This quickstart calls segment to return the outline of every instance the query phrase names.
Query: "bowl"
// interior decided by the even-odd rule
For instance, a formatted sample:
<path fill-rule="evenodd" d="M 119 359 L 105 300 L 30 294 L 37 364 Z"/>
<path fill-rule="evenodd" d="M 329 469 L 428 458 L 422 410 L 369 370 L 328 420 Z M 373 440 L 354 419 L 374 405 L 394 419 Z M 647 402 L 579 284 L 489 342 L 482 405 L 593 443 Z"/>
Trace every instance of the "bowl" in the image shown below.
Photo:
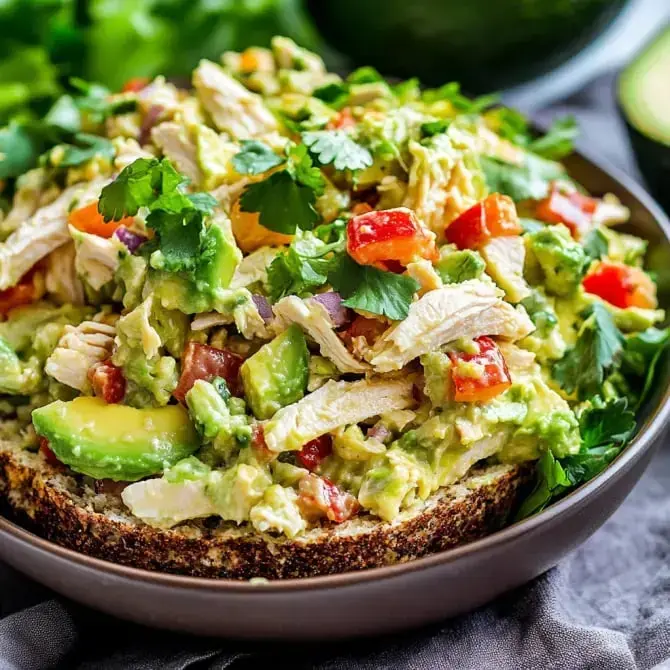
<path fill-rule="evenodd" d="M 588 538 L 615 511 L 639 479 L 659 445 L 670 413 L 670 366 L 664 361 L 656 390 L 643 409 L 637 436 L 608 469 L 541 513 L 477 541 L 404 564 L 331 576 L 262 583 L 204 579 L 149 572 L 106 562 L 54 545 L 0 516 L 0 558 L 33 579 L 74 600 L 107 613 L 153 627 L 211 636 L 283 640 L 337 639 L 399 631 L 467 612 L 545 572 Z M 627 176 L 576 153 L 565 161 L 570 173 L 593 193 L 613 192 L 632 210 L 632 229 L 648 239 L 659 263 L 670 268 L 670 222 L 653 200 Z"/>
<path fill-rule="evenodd" d="M 608 27 L 626 5 L 626 0 L 418 0 L 365 0 L 310 0 L 309 7 L 319 30 L 330 45 L 359 64 L 372 64 L 385 74 L 400 77 L 418 76 L 424 84 L 438 85 L 451 78 L 460 82 L 469 93 L 484 93 L 522 83 L 551 70 L 579 52 Z"/>

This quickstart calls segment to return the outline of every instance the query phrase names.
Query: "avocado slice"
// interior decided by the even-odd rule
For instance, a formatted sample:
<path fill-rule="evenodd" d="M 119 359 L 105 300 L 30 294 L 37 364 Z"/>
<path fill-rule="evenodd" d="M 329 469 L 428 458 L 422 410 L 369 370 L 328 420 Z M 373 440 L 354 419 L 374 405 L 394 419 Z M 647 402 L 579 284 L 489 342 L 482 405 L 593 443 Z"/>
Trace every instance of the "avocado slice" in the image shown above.
<path fill-rule="evenodd" d="M 242 364 L 240 371 L 246 397 L 255 416 L 259 419 L 269 419 L 281 408 L 300 400 L 304 395 L 308 379 L 309 355 L 303 331 L 294 324 L 262 348 Z"/>
<path fill-rule="evenodd" d="M 153 409 L 139 409 L 117 404 L 106 404 L 103 400 L 90 397 L 80 397 L 69 402 L 57 401 L 33 411 L 32 417 L 36 432 L 47 439 L 50 447 L 59 460 L 75 471 L 99 479 L 111 479 L 117 481 L 134 481 L 163 472 L 165 468 L 192 454 L 202 445 L 186 410 L 180 404 Z"/>
<path fill-rule="evenodd" d="M 621 75 L 619 80 L 618 95 L 620 105 L 640 169 L 654 195 L 665 208 L 670 210 L 670 196 L 667 186 L 670 181 L 670 102 L 668 82 L 670 81 L 670 25 L 665 27 L 649 45 L 628 66 Z"/>

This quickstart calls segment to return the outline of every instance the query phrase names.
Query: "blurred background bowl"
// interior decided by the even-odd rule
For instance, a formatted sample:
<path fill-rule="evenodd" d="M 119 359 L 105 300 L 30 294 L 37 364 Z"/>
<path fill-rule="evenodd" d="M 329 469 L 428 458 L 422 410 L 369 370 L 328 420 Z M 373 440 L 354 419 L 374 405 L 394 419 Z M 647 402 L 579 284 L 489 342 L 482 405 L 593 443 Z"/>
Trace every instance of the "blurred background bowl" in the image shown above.
<path fill-rule="evenodd" d="M 402 77 L 418 76 L 424 84 L 440 84 L 450 80 L 459 80 L 467 92 L 480 93 L 509 87 L 527 81 L 556 67 L 576 54 L 605 30 L 623 9 L 629 0 L 364 0 L 309 0 L 308 6 L 320 32 L 333 47 L 349 56 L 358 64 L 371 64 L 386 73 Z"/>

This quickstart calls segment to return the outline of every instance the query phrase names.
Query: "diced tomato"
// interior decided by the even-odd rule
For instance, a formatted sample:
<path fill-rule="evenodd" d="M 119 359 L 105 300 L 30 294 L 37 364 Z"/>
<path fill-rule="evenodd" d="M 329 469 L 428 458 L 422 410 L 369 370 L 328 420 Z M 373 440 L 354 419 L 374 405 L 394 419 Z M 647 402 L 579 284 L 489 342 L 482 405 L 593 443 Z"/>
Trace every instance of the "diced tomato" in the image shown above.
<path fill-rule="evenodd" d="M 329 434 L 325 434 L 305 444 L 297 454 L 297 458 L 301 465 L 311 471 L 315 471 L 323 459 L 324 459 L 332 453 L 332 439 Z"/>
<path fill-rule="evenodd" d="M 55 454 L 51 449 L 48 441 L 45 437 L 41 436 L 39 438 L 39 449 L 42 454 L 46 460 L 48 464 L 55 467 L 62 466 L 62 463 L 58 459 Z"/>
<path fill-rule="evenodd" d="M 211 381 L 214 377 L 222 377 L 227 383 L 232 394 L 237 395 L 241 394 L 239 378 L 239 371 L 244 359 L 240 356 L 227 350 L 219 349 L 207 345 L 191 342 L 187 343 L 181 360 L 182 369 L 178 385 L 173 394 L 178 401 L 184 403 L 186 394 L 197 380 Z"/>
<path fill-rule="evenodd" d="M 495 342 L 487 336 L 481 336 L 475 340 L 479 350 L 478 353 L 453 352 L 449 354 L 453 366 L 452 371 L 452 381 L 454 389 L 454 400 L 458 402 L 482 402 L 490 399 L 500 394 L 511 386 L 511 378 L 504 357 Z M 462 364 L 469 363 L 476 367 L 473 375 L 464 374 Z"/>
<path fill-rule="evenodd" d="M 477 249 L 485 245 L 491 238 L 498 237 L 519 235 L 522 231 L 514 202 L 507 196 L 494 193 L 464 212 L 446 227 L 445 234 L 447 241 L 454 244 L 460 249 Z"/>
<path fill-rule="evenodd" d="M 398 208 L 389 210 L 373 211 L 352 217 L 347 224 L 347 252 L 360 265 L 372 265 L 387 269 L 386 263 L 394 261 L 404 266 L 418 258 L 436 260 L 438 256 L 434 234 L 422 226 L 412 211 L 405 208 Z"/>
<path fill-rule="evenodd" d="M 352 128 L 356 126 L 356 121 L 352 114 L 350 107 L 345 107 L 341 110 L 340 110 L 334 118 L 330 120 L 326 126 L 326 130 L 344 130 Z"/>
<path fill-rule="evenodd" d="M 134 221 L 134 217 L 124 217 L 118 221 L 105 222 L 103 217 L 98 211 L 98 203 L 94 202 L 81 208 L 76 209 L 70 212 L 68 216 L 68 222 L 78 230 L 104 238 L 110 238 L 118 227 L 123 226 L 130 227 Z"/>
<path fill-rule="evenodd" d="M 584 290 L 588 293 L 596 295 L 607 302 L 619 308 L 635 307 L 646 308 L 655 308 L 657 304 L 655 285 L 649 276 L 640 269 L 620 263 L 610 262 L 601 262 L 584 278 L 583 283 Z"/>
<path fill-rule="evenodd" d="M 548 223 L 562 223 L 570 230 L 573 237 L 579 239 L 587 232 L 593 219 L 593 215 L 597 207 L 597 200 L 578 192 L 566 193 L 560 190 L 555 184 L 551 190 L 549 196 L 538 203 L 536 207 L 536 215 L 539 219 Z"/>
<path fill-rule="evenodd" d="M 28 282 L 23 282 L 0 292 L 0 316 L 5 316 L 13 309 L 18 306 L 30 304 L 36 300 L 36 290 L 32 280 Z"/>
<path fill-rule="evenodd" d="M 138 92 L 145 88 L 151 81 L 149 77 L 133 77 L 125 82 L 121 90 L 124 93 L 134 92 Z"/>
<path fill-rule="evenodd" d="M 95 395 L 103 399 L 106 403 L 111 404 L 121 403 L 125 395 L 126 389 L 126 381 L 121 369 L 108 360 L 96 364 L 89 368 L 87 375 L 88 379 L 92 386 Z"/>
<path fill-rule="evenodd" d="M 350 494 L 342 490 L 326 478 L 311 474 L 302 478 L 299 485 L 299 494 L 298 503 L 303 513 L 309 518 L 318 518 L 324 516 L 331 521 L 338 523 L 345 521 L 358 513 L 360 506 L 356 498 Z"/>
<path fill-rule="evenodd" d="M 340 337 L 346 342 L 350 344 L 353 338 L 364 337 L 368 345 L 372 345 L 381 335 L 384 331 L 388 329 L 388 324 L 378 319 L 364 317 L 360 315 L 357 315 L 346 330 L 340 333 Z"/>
<path fill-rule="evenodd" d="M 263 423 L 255 423 L 252 427 L 251 448 L 259 461 L 262 463 L 266 463 L 270 462 L 276 458 L 277 454 L 269 449 L 265 440 Z"/>

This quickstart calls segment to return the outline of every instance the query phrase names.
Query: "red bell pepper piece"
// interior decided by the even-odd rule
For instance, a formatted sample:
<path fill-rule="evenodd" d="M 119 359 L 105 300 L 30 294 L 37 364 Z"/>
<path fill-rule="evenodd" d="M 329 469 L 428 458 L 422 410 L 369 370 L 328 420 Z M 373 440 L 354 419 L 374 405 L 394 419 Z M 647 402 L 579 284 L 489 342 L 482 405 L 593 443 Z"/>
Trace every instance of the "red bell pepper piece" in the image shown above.
<path fill-rule="evenodd" d="M 609 303 L 620 308 L 634 307 L 647 308 L 655 308 L 657 304 L 656 297 L 656 288 L 649 276 L 640 269 L 620 263 L 610 262 L 600 262 L 583 280 L 583 287 L 586 292 L 597 296 Z"/>
<path fill-rule="evenodd" d="M 324 459 L 332 453 L 332 439 L 329 434 L 325 434 L 305 444 L 297 454 L 297 458 L 302 466 L 311 471 L 315 471 L 323 459 Z"/>
<path fill-rule="evenodd" d="M 345 107 L 338 112 L 336 116 L 327 123 L 326 128 L 328 130 L 346 130 L 356 126 L 356 121 L 352 114 L 350 107 Z"/>
<path fill-rule="evenodd" d="M 522 231 L 514 203 L 508 196 L 494 193 L 464 212 L 446 227 L 445 234 L 447 241 L 454 244 L 460 249 L 478 249 L 485 245 L 490 239 L 495 237 L 519 235 Z"/>
<path fill-rule="evenodd" d="M 564 193 L 555 184 L 551 190 L 549 196 L 538 203 L 536 207 L 536 215 L 538 219 L 548 223 L 561 223 L 568 227 L 575 240 L 580 238 L 589 230 L 597 204 L 597 200 L 578 192 Z"/>
<path fill-rule="evenodd" d="M 311 474 L 302 478 L 299 485 L 298 504 L 307 518 L 317 518 L 325 516 L 329 520 L 339 524 L 358 513 L 360 506 L 356 498 L 338 487 L 326 478 Z"/>
<path fill-rule="evenodd" d="M 0 316 L 5 316 L 13 309 L 22 305 L 30 304 L 36 300 L 36 291 L 32 280 L 28 282 L 22 282 L 14 286 L 0 292 Z"/>
<path fill-rule="evenodd" d="M 232 395 L 241 395 L 239 376 L 239 371 L 244 359 L 240 356 L 231 352 L 191 341 L 187 343 L 181 362 L 182 368 L 179 382 L 173 394 L 178 401 L 184 403 L 186 395 L 197 380 L 211 381 L 214 377 L 222 377 L 227 383 Z"/>
<path fill-rule="evenodd" d="M 347 225 L 347 252 L 360 265 L 372 265 L 388 270 L 387 262 L 393 265 L 393 261 L 405 266 L 417 258 L 436 260 L 438 256 L 434 234 L 423 227 L 411 210 L 404 208 L 398 208 L 389 210 L 371 211 L 351 218 Z"/>
<path fill-rule="evenodd" d="M 482 336 L 474 340 L 479 349 L 478 353 L 454 352 L 449 353 L 452 364 L 452 380 L 454 391 L 454 400 L 458 402 L 484 402 L 502 393 L 511 386 L 511 378 L 504 358 L 495 342 L 487 336 Z M 479 366 L 479 374 L 475 375 L 464 374 L 459 368 L 459 363 L 471 363 Z"/>
<path fill-rule="evenodd" d="M 134 77 L 125 82 L 121 90 L 124 93 L 134 92 L 138 92 L 145 88 L 151 81 L 149 77 L 145 77 L 137 76 L 139 77 Z"/>
<path fill-rule="evenodd" d="M 134 221 L 134 217 L 124 217 L 118 221 L 105 222 L 103 217 L 98 210 L 98 203 L 94 202 L 81 208 L 76 209 L 70 212 L 68 216 L 68 222 L 78 230 L 104 238 L 111 238 L 116 229 L 122 226 L 130 227 Z"/>
<path fill-rule="evenodd" d="M 102 398 L 107 404 L 116 404 L 121 403 L 125 395 L 126 389 L 126 381 L 121 369 L 108 360 L 96 364 L 89 368 L 87 375 L 88 379 L 92 386 L 95 396 Z"/>

